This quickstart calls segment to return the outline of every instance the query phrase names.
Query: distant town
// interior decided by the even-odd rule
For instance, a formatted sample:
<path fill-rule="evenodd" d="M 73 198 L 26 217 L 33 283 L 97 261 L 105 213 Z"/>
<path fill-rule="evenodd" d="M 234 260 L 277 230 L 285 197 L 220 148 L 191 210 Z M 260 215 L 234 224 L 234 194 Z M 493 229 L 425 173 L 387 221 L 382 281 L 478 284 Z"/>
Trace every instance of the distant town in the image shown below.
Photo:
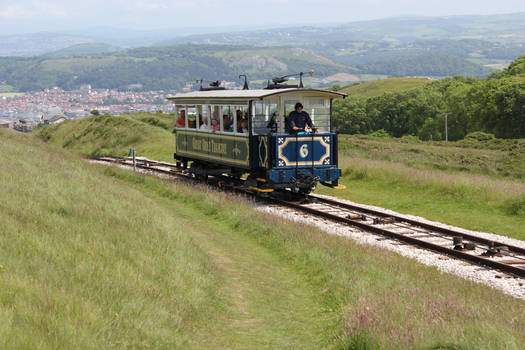
<path fill-rule="evenodd" d="M 65 91 L 57 87 L 37 92 L 30 92 L 22 94 L 0 94 L 0 127 L 9 128 L 24 132 L 30 132 L 37 124 L 53 124 L 61 122 L 67 119 L 87 117 L 93 113 L 100 114 L 120 115 L 124 113 L 161 111 L 165 113 L 173 113 L 173 105 L 166 100 L 167 95 L 176 93 L 173 91 L 121 91 L 105 89 L 92 89 L 90 85 L 84 85 L 79 90 Z"/>

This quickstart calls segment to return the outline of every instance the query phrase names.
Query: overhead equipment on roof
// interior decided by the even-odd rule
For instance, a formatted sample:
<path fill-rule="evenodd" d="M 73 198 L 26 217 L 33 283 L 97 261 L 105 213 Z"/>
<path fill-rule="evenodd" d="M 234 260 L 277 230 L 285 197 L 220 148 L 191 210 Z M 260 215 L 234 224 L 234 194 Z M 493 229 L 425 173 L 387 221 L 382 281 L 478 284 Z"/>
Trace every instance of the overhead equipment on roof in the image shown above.
<path fill-rule="evenodd" d="M 220 85 L 220 81 L 210 81 L 202 79 L 198 80 L 195 81 L 197 82 L 195 83 L 200 84 L 200 91 L 204 91 L 221 90 L 225 90 L 225 87 L 221 87 Z M 202 83 L 205 82 L 209 83 L 209 87 L 204 87 L 203 88 Z"/>
<path fill-rule="evenodd" d="M 243 90 L 249 90 L 248 84 L 247 81 L 247 76 L 243 74 L 239 75 L 239 80 L 242 77 L 244 77 L 244 81 Z"/>
<path fill-rule="evenodd" d="M 314 70 L 310 70 L 309 72 L 301 72 L 280 77 L 276 77 L 272 78 L 272 84 L 268 79 L 267 85 L 265 89 L 272 89 L 293 88 L 304 88 L 302 78 L 304 74 L 309 74 L 307 75 L 313 76 L 314 72 Z M 284 83 L 288 81 L 288 78 L 293 77 L 295 76 L 299 76 L 300 78 L 300 83 L 299 85 L 295 84 L 296 85 L 284 84 Z"/>

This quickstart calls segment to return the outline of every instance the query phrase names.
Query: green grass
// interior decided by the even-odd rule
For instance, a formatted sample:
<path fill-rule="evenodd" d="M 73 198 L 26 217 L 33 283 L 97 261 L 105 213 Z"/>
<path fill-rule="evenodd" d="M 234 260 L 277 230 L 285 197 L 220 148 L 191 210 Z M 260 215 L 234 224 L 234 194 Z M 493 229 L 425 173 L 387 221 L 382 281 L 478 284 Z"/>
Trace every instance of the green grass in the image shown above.
<path fill-rule="evenodd" d="M 497 139 L 483 136 L 488 134 L 476 133 L 460 141 L 454 142 L 423 142 L 414 137 L 406 137 L 398 139 L 387 137 L 378 137 L 362 135 L 339 135 L 339 147 L 340 155 L 403 164 L 412 168 L 439 171 L 448 173 L 475 174 L 501 179 L 525 180 L 525 139 Z"/>
<path fill-rule="evenodd" d="M 356 136 L 340 135 L 340 165 L 343 175 L 340 181 L 348 187 L 345 191 L 337 191 L 321 188 L 319 192 L 352 200 L 361 203 L 376 205 L 409 214 L 413 214 L 469 229 L 492 232 L 520 239 L 525 240 L 525 183 L 523 178 L 525 169 L 525 140 L 502 140 L 476 135 L 457 142 L 424 142 L 409 138 L 397 139 L 366 136 Z"/>
<path fill-rule="evenodd" d="M 351 96 L 363 96 L 368 97 L 377 96 L 385 92 L 404 90 L 420 86 L 429 82 L 430 80 L 426 78 L 388 78 L 386 79 L 376 80 L 364 83 L 352 85 L 340 91 Z"/>
<path fill-rule="evenodd" d="M 392 348 L 522 349 L 525 345 L 525 316 L 523 302 L 506 296 L 492 289 L 439 272 L 387 251 L 357 245 L 342 237 L 329 236 L 310 226 L 287 223 L 281 219 L 256 212 L 240 200 L 222 194 L 100 165 L 88 164 L 69 152 L 31 137 L 0 130 L 0 176 L 3 180 L 0 202 L 1 235 L 0 258 L 0 348 L 33 349 L 143 348 L 160 349 L 183 348 L 251 349 L 258 348 L 331 349 Z"/>
<path fill-rule="evenodd" d="M 173 161 L 173 155 L 175 147 L 175 137 L 172 132 L 174 123 L 173 116 L 162 114 L 139 113 L 135 114 L 125 114 L 121 116 L 99 116 L 67 121 L 57 125 L 44 127 L 36 132 L 44 140 L 65 148 L 70 149 L 85 155 L 110 155 L 127 156 L 131 147 L 135 149 L 137 156 L 146 156 L 156 160 Z"/>
<path fill-rule="evenodd" d="M 318 192 L 341 197 L 359 202 L 381 206 L 470 229 L 493 232 L 525 240 L 525 219 L 523 215 L 523 197 L 525 193 L 523 178 L 525 171 L 525 140 L 507 140 L 495 139 L 482 134 L 476 134 L 457 142 L 425 142 L 408 137 L 397 139 L 357 135 L 340 135 L 339 151 L 340 167 L 344 170 L 341 182 L 349 188 L 345 191 L 335 191 L 320 186 Z M 63 146 L 84 154 L 128 155 L 129 148 L 135 147 L 138 155 L 170 162 L 175 145 L 173 135 L 169 130 L 173 116 L 140 113 L 118 117 L 100 117 L 71 121 L 41 130 L 40 136 L 59 146 Z"/>
<path fill-rule="evenodd" d="M 419 170 L 398 164 L 381 161 L 373 161 L 361 158 L 344 157 L 341 166 L 343 175 L 339 182 L 346 185 L 347 189 L 342 191 L 320 188 L 318 192 L 352 200 L 359 203 L 376 205 L 404 213 L 417 215 L 433 220 L 447 223 L 468 229 L 491 232 L 525 240 L 525 216 L 523 211 L 525 200 L 525 184 L 517 182 L 492 179 L 480 176 L 458 175 L 444 174 L 440 172 L 425 170 Z"/>

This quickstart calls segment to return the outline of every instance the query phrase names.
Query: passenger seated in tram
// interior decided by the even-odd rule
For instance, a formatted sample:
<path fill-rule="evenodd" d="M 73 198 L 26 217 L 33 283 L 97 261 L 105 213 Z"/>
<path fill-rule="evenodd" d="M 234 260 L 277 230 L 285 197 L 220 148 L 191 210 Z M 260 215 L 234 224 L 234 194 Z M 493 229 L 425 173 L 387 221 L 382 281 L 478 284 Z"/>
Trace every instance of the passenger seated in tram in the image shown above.
<path fill-rule="evenodd" d="M 210 129 L 208 125 L 208 118 L 206 117 L 199 119 L 201 120 L 201 124 L 199 128 L 199 130 L 206 131 L 210 130 Z"/>
<path fill-rule="evenodd" d="M 300 132 L 304 131 L 317 133 L 318 131 L 314 126 L 310 117 L 308 113 L 303 110 L 303 105 L 299 102 L 295 104 L 295 110 L 290 113 L 288 118 L 290 126 L 290 133 L 294 134 Z"/>
<path fill-rule="evenodd" d="M 238 131 L 240 133 L 248 134 L 248 121 L 244 119 L 243 119 L 240 124 Z"/>
<path fill-rule="evenodd" d="M 185 118 L 186 120 L 185 110 L 181 110 L 179 118 L 176 121 L 176 128 L 184 128 L 185 126 Z"/>
<path fill-rule="evenodd" d="M 212 119 L 211 121 L 212 129 L 211 127 L 212 132 L 220 131 L 220 124 L 218 120 L 216 119 Z"/>
<path fill-rule="evenodd" d="M 233 122 L 226 113 L 224 116 L 223 114 L 223 123 L 224 131 L 227 132 L 232 132 L 233 130 L 232 125 L 233 127 Z"/>
<path fill-rule="evenodd" d="M 236 110 L 237 120 L 238 121 L 243 120 L 241 119 L 245 119 L 245 118 L 243 114 L 242 110 L 238 109 L 240 110 Z"/>
<path fill-rule="evenodd" d="M 270 132 L 277 132 L 278 125 L 277 122 L 277 112 L 274 112 L 268 124 L 267 123 L 267 128 L 270 129 Z"/>

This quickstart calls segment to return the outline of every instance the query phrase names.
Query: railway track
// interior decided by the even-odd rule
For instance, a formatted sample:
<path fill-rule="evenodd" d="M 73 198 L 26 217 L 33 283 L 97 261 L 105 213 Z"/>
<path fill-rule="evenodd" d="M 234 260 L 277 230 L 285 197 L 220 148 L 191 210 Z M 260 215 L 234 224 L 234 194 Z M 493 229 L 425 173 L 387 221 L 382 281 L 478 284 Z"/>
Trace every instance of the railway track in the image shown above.
<path fill-rule="evenodd" d="M 318 196 L 310 195 L 300 200 L 289 199 L 289 193 L 282 196 L 270 196 L 258 197 L 264 201 L 305 213 L 320 218 L 354 227 L 408 244 L 460 259 L 471 263 L 488 267 L 499 270 L 515 277 L 525 278 L 525 248 L 511 245 L 491 240 L 478 236 L 442 227 L 396 215 L 392 215 L 368 208 Z M 134 166 L 132 159 L 127 157 L 87 157 L 93 160 L 124 165 L 186 179 L 191 179 L 191 174 L 182 171 L 174 164 L 137 158 Z M 233 189 L 240 190 L 241 186 L 228 186 Z M 249 190 L 244 190 L 245 193 L 253 195 Z"/>

